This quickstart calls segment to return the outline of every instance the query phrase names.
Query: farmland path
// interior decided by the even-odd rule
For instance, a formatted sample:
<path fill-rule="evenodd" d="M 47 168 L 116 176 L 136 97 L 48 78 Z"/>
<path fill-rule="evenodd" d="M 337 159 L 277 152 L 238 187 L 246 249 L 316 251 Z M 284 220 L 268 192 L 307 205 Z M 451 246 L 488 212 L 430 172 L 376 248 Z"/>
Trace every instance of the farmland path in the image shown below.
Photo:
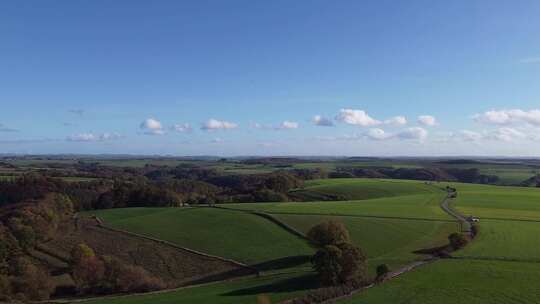
<path fill-rule="evenodd" d="M 451 197 L 449 195 L 441 202 L 440 207 L 448 214 L 459 221 L 461 223 L 462 227 L 462 231 L 469 233 L 471 232 L 471 224 L 465 216 L 454 209 L 450 206 Z"/>

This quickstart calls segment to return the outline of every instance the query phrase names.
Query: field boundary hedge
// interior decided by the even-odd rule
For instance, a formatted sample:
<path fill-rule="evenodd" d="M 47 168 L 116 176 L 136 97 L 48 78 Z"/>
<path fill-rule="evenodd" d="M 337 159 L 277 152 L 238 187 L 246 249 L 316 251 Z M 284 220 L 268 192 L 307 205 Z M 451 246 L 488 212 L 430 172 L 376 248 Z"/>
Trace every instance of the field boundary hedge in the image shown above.
<path fill-rule="evenodd" d="M 172 247 L 176 249 L 184 251 L 209 258 L 217 259 L 223 262 L 231 264 L 235 266 L 249 270 L 254 274 L 258 274 L 258 271 L 256 269 L 245 264 L 234 260 L 222 257 L 209 254 L 192 249 L 178 245 L 168 241 L 163 240 L 140 234 L 128 231 L 110 227 L 104 224 L 103 220 L 96 217 L 99 227 L 107 230 L 132 236 L 143 239 L 152 241 Z"/>
<path fill-rule="evenodd" d="M 305 234 L 289 225 L 281 221 L 269 213 L 258 211 L 248 210 L 244 210 L 224 207 L 222 206 L 215 206 L 212 208 L 215 208 L 232 211 L 248 213 L 249 214 L 255 215 L 263 218 L 279 226 L 288 232 L 292 234 L 305 240 L 309 241 L 308 237 Z"/>

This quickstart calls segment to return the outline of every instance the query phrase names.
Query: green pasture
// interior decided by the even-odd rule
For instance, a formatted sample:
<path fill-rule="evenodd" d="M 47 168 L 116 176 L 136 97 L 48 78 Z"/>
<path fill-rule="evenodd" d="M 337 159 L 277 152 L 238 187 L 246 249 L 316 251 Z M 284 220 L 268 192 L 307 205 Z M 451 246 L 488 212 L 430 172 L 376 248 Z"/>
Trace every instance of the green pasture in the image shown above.
<path fill-rule="evenodd" d="M 253 264 L 289 256 L 310 255 L 313 251 L 306 241 L 289 233 L 284 229 L 264 218 L 243 212 L 211 208 L 126 208 L 95 211 L 90 213 L 97 215 L 112 227 L 168 241 L 181 246 L 211 254 L 232 259 L 249 264 Z"/>
<path fill-rule="evenodd" d="M 537 282 L 539 278 L 540 268 L 540 263 L 529 263 L 469 260 L 442 260 L 423 266 L 392 280 L 368 290 L 359 293 L 351 299 L 343 300 L 337 303 L 372 304 L 403 303 L 426 304 L 453 304 L 457 303 L 480 304 L 507 304 L 540 303 L 540 295 Z"/>

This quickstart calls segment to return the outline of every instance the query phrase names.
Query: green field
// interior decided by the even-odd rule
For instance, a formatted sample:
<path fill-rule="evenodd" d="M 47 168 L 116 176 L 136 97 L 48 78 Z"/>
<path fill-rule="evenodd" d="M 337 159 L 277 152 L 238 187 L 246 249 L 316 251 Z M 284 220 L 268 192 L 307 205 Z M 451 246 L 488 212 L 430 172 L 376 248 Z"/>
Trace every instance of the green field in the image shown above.
<path fill-rule="evenodd" d="M 440 190 L 432 193 L 365 200 L 330 202 L 304 202 L 300 203 L 296 202 L 286 203 L 253 203 L 227 204 L 227 208 L 232 208 L 244 210 L 254 210 L 277 214 L 296 214 L 319 215 L 338 215 L 368 217 L 393 218 L 418 219 L 447 220 L 452 220 L 449 216 L 440 209 L 439 204 L 446 194 Z"/>
<path fill-rule="evenodd" d="M 444 304 L 467 303 L 472 304 L 501 303 L 499 304 L 540 303 L 540 295 L 537 284 L 540 271 L 540 264 L 536 263 L 503 262 L 460 260 L 442 260 L 421 267 L 383 284 L 357 294 L 351 299 L 338 302 L 338 303 L 371 304 L 401 303 Z"/>
<path fill-rule="evenodd" d="M 463 184 L 453 184 L 458 190 L 458 197 L 455 202 L 456 208 L 466 214 L 471 214 L 480 217 L 480 233 L 470 245 L 453 254 L 459 259 L 438 261 L 422 267 L 384 284 L 356 295 L 352 300 L 342 301 L 348 303 L 508 303 L 539 303 L 540 294 L 535 283 L 540 279 L 540 251 L 536 245 L 540 231 L 540 221 L 536 221 L 540 215 L 540 189 Z M 500 218 L 496 220 L 488 218 Z"/>
<path fill-rule="evenodd" d="M 447 235 L 457 229 L 457 223 L 440 209 L 439 203 L 445 197 L 444 186 L 449 185 L 458 188 L 458 198 L 452 203 L 455 209 L 480 218 L 480 232 L 476 239 L 464 249 L 454 253 L 455 259 L 435 261 L 375 287 L 358 293 L 351 299 L 340 301 L 344 303 L 511 303 L 539 303 L 540 297 L 536 284 L 540 279 L 540 250 L 536 245 L 540 231 L 540 189 L 452 183 L 428 185 L 421 182 L 356 179 L 309 181 L 303 191 L 322 192 L 326 195 L 347 194 L 356 199 L 350 201 L 229 204 L 225 207 L 248 211 L 263 211 L 304 233 L 319 222 L 330 219 L 342 221 L 349 230 L 353 241 L 366 252 L 371 275 L 376 264 L 387 263 L 394 269 L 419 258 L 413 251 L 445 244 Z M 113 226 L 154 236 L 223 256 L 234 250 L 235 259 L 261 261 L 289 255 L 308 254 L 311 249 L 302 241 L 288 234 L 272 223 L 247 212 L 218 209 L 179 209 L 136 208 L 120 210 L 107 210 L 99 213 Z M 255 303 L 256 294 L 269 293 L 274 301 L 292 297 L 314 286 L 309 269 L 304 266 L 279 270 L 290 274 L 273 276 L 270 272 L 257 279 L 249 278 L 167 293 L 97 301 L 96 303 L 233 303 Z M 247 222 L 251 223 L 249 227 L 260 227 L 252 223 L 260 220 L 264 228 L 242 229 Z M 219 242 L 220 238 L 227 239 L 232 245 Z M 269 232 L 274 229 L 280 230 L 279 236 Z M 216 231 L 203 228 L 219 226 Z"/>
<path fill-rule="evenodd" d="M 502 187 L 482 185 L 464 184 L 455 184 L 459 194 L 455 206 L 465 214 L 471 214 L 483 218 L 512 219 L 535 220 L 540 220 L 540 189 L 536 188 L 510 187 Z"/>
<path fill-rule="evenodd" d="M 258 278 L 253 277 L 227 282 L 214 283 L 198 287 L 187 288 L 175 291 L 164 293 L 122 297 L 84 302 L 91 304 L 144 304 L 148 303 L 157 304 L 178 304 L 182 303 L 213 304 L 227 304 L 231 303 L 240 304 L 254 304 L 258 295 L 266 294 L 272 299 L 273 303 L 287 299 L 301 294 L 310 288 L 314 288 L 316 283 L 312 272 L 301 271 L 301 272 L 286 274 L 276 274 Z"/>
<path fill-rule="evenodd" d="M 486 220 L 481 223 L 481 232 L 476 240 L 463 250 L 459 252 L 458 256 L 486 259 L 504 259 L 522 261 L 540 262 L 540 247 L 536 245 L 538 239 L 540 234 L 540 222 L 532 222 L 501 220 Z"/>
<path fill-rule="evenodd" d="M 457 224 L 452 222 L 393 219 L 365 218 L 342 216 L 329 216 L 295 215 L 280 214 L 274 216 L 280 220 L 305 233 L 314 225 L 327 220 L 333 220 L 344 223 L 350 233 L 353 243 L 363 249 L 368 258 L 369 267 L 373 270 L 377 265 L 385 263 L 394 268 L 399 267 L 421 257 L 412 251 L 424 248 L 430 248 L 446 244 L 447 236 L 458 229 Z"/>
<path fill-rule="evenodd" d="M 292 192 L 296 195 L 316 200 L 321 197 L 328 196 L 336 196 L 343 200 L 360 200 L 387 197 L 391 197 L 407 195 L 421 194 L 433 191 L 433 187 L 422 182 L 412 182 L 396 180 L 380 179 L 372 179 L 350 178 L 348 179 L 328 179 L 307 181 L 304 187 Z"/>
<path fill-rule="evenodd" d="M 291 256 L 312 254 L 312 249 L 304 240 L 292 235 L 268 220 L 258 216 L 242 212 L 210 208 L 124 208 L 90 212 L 99 216 L 109 225 L 113 227 L 165 240 L 181 246 L 211 254 L 228 258 L 249 264 L 254 264 L 265 261 Z"/>

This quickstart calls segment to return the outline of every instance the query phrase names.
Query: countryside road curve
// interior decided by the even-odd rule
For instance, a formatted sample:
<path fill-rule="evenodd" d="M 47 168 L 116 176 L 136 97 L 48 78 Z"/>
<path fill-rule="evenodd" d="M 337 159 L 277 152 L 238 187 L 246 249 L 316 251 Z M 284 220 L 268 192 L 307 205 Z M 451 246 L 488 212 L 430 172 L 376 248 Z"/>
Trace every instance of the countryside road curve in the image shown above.
<path fill-rule="evenodd" d="M 449 195 L 441 202 L 440 206 L 445 212 L 459 221 L 462 225 L 463 231 L 469 233 L 471 232 L 471 224 L 465 216 L 452 208 L 451 208 L 449 204 L 451 199 Z"/>

